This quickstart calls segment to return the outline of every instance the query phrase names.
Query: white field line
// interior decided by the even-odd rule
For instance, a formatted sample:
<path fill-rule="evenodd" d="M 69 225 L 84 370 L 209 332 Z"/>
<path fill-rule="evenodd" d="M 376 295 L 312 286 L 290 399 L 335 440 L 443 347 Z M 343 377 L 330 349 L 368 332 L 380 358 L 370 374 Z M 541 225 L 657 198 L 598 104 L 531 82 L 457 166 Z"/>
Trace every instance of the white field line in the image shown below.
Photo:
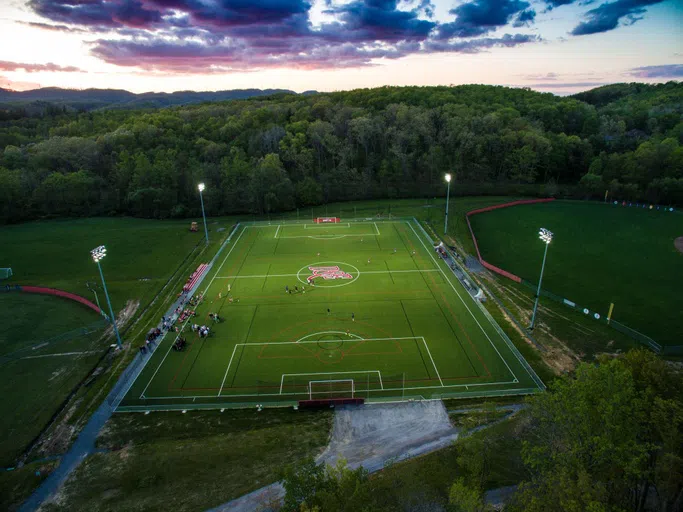
<path fill-rule="evenodd" d="M 436 366 L 431 353 L 424 337 L 421 337 L 422 340 L 425 347 L 426 348 L 429 355 L 431 361 L 436 372 L 438 378 L 442 386 L 443 386 L 443 382 L 441 378 L 437 367 Z"/>
<path fill-rule="evenodd" d="M 380 371 L 376 370 L 363 370 L 359 371 L 333 372 L 302 373 L 282 374 L 280 390 L 280 394 L 282 394 L 283 385 L 285 377 L 309 376 L 328 375 L 337 375 L 360 374 L 371 374 L 378 373 L 380 382 L 381 382 L 381 375 Z M 314 381 L 317 382 L 328 382 L 326 381 Z"/>
<path fill-rule="evenodd" d="M 517 380 L 517 377 L 511 369 L 506 360 L 502 356 L 497 348 L 481 325 L 451 281 L 444 271 L 439 266 L 431 251 L 426 246 L 422 238 L 416 232 L 411 223 L 408 222 L 408 224 L 415 235 L 419 240 L 434 262 L 436 266 L 440 269 L 443 276 L 447 281 L 460 300 L 477 324 L 501 359 L 515 380 Z"/>
<path fill-rule="evenodd" d="M 241 237 L 247 229 L 243 229 L 242 231 L 231 247 L 220 266 L 216 271 L 213 277 L 205 289 L 202 295 L 205 295 L 211 285 L 232 252 L 237 245 Z M 169 348 L 159 364 L 157 368 L 145 387 L 141 394 L 141 398 L 144 396 L 146 391 L 155 377 L 173 347 L 173 344 L 169 344 Z M 187 320 L 183 324 L 179 332 L 182 333 L 186 325 L 193 318 L 190 315 Z M 158 341 L 159 345 L 165 337 L 166 332 L 160 341 Z M 143 374 L 141 370 L 140 375 Z"/>
<path fill-rule="evenodd" d="M 376 233 L 377 236 L 381 235 L 380 234 L 380 232 L 376 222 L 373 223 L 373 224 L 377 232 Z"/>
<path fill-rule="evenodd" d="M 421 386 L 401 388 L 385 388 L 384 391 L 418 390 L 450 388 L 461 388 L 480 387 L 487 386 L 516 384 L 519 382 L 513 380 L 509 381 L 502 381 L 486 383 L 457 384 L 451 385 Z M 224 395 L 224 398 L 262 397 L 269 396 L 275 397 L 282 396 L 299 396 L 305 393 L 283 393 L 263 394 L 259 393 L 257 394 Z M 179 395 L 180 396 L 146 397 L 148 399 L 162 400 L 181 399 L 216 398 L 212 395 Z M 532 389 L 536 392 L 537 388 L 522 388 L 525 389 Z M 360 372 L 350 372 L 353 373 L 362 373 Z"/>
<path fill-rule="evenodd" d="M 20 357 L 19 359 L 31 359 L 49 357 L 70 356 L 90 354 L 99 354 L 101 351 L 77 351 L 75 352 L 54 353 L 46 354 Z"/>
<path fill-rule="evenodd" d="M 326 228 L 331 226 L 338 227 L 351 228 L 350 223 L 346 222 L 348 223 L 332 223 L 310 224 L 304 224 L 304 229 Z"/>
<path fill-rule="evenodd" d="M 411 269 L 409 270 L 367 271 L 358 272 L 360 274 L 380 274 L 403 273 L 435 272 L 441 272 L 441 269 Z M 216 277 L 216 279 L 234 279 L 255 278 L 278 277 L 295 277 L 299 274 L 268 274 L 266 275 L 246 275 L 226 276 Z"/>
<path fill-rule="evenodd" d="M 284 239 L 295 239 L 306 238 L 324 240 L 332 240 L 341 239 L 347 237 L 354 237 L 365 236 L 370 237 L 377 236 L 376 233 L 364 233 L 359 234 L 333 234 L 327 235 L 323 234 L 315 235 L 284 236 L 280 236 L 279 238 Z"/>
<path fill-rule="evenodd" d="M 233 349 L 233 351 L 223 379 L 217 396 L 220 396 L 231 365 L 236 351 L 237 345 L 235 345 Z"/>
<path fill-rule="evenodd" d="M 277 240 L 277 236 L 279 232 L 281 225 L 278 225 L 275 233 L 274 238 L 276 238 Z"/>
<path fill-rule="evenodd" d="M 363 338 L 357 338 L 345 340 L 318 340 L 304 341 L 282 342 L 264 342 L 242 343 L 235 345 L 238 346 L 251 346 L 276 345 L 299 344 L 335 343 L 351 341 L 392 341 L 396 340 L 400 341 L 407 340 L 421 339 L 423 337 L 417 336 L 413 337 L 397 337 L 375 338 L 371 338 L 367 339 Z"/>

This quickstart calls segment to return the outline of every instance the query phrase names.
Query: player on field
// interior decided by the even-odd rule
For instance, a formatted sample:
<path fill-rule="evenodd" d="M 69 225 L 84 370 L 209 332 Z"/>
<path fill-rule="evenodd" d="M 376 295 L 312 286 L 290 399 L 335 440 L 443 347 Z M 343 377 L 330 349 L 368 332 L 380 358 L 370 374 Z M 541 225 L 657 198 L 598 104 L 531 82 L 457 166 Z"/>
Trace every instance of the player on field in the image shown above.
<path fill-rule="evenodd" d="M 352 312 L 352 313 L 351 317 L 353 322 L 355 322 L 355 313 Z"/>

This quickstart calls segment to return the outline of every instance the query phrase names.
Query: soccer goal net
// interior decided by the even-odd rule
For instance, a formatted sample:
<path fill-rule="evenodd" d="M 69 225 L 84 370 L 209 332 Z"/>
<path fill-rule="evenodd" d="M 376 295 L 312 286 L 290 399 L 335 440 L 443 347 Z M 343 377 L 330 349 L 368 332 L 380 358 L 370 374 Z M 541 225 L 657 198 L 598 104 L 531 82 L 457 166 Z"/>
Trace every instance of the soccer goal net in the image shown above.
<path fill-rule="evenodd" d="M 314 219 L 315 224 L 316 223 L 340 223 L 341 219 L 337 217 L 319 217 Z"/>
<path fill-rule="evenodd" d="M 0 268 L 0 279 L 9 279 L 12 275 L 12 269 L 10 268 Z"/>
<path fill-rule="evenodd" d="M 319 399 L 340 398 L 355 398 L 355 385 L 353 379 L 343 379 L 341 380 L 309 381 L 309 400 Z"/>

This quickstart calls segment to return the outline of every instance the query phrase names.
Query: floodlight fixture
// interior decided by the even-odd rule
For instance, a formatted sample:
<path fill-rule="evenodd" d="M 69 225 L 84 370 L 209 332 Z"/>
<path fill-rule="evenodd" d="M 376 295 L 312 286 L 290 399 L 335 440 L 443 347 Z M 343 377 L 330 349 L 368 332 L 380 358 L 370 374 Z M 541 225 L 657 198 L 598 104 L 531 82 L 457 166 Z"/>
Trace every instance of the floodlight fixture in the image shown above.
<path fill-rule="evenodd" d="M 116 337 L 118 349 L 122 349 L 122 344 L 116 322 L 116 318 L 114 314 L 103 273 L 100 262 L 106 255 L 106 249 L 104 245 L 102 245 L 90 251 L 93 260 L 97 265 L 101 278 L 110 313 L 110 318 Z M 101 313 L 105 316 L 107 314 Z"/>
<path fill-rule="evenodd" d="M 541 228 L 539 232 L 539 238 L 548 245 L 552 240 L 553 238 L 553 233 L 547 229 L 545 228 Z"/>
<path fill-rule="evenodd" d="M 205 240 L 207 245 L 209 244 L 208 229 L 207 227 L 205 211 L 203 201 L 203 195 L 202 193 L 205 189 L 205 185 L 203 182 L 198 184 L 198 188 L 200 196 L 200 200 L 202 212 L 204 228 L 205 230 Z"/>
<path fill-rule="evenodd" d="M 445 180 L 447 183 L 447 197 L 445 214 L 444 231 L 444 235 L 446 235 L 447 231 L 448 220 L 449 210 L 450 185 L 450 184 L 452 177 L 453 176 L 449 173 L 446 174 L 445 175 Z"/>
<path fill-rule="evenodd" d="M 545 228 L 540 228 L 539 233 L 539 237 L 545 244 L 544 254 L 538 286 L 530 325 L 528 330 L 533 330 L 535 323 L 538 305 L 541 291 L 541 287 L 547 255 L 548 247 L 553 238 L 553 233 Z"/>
<path fill-rule="evenodd" d="M 106 246 L 102 245 L 90 251 L 94 262 L 97 263 L 101 260 L 106 256 Z"/>

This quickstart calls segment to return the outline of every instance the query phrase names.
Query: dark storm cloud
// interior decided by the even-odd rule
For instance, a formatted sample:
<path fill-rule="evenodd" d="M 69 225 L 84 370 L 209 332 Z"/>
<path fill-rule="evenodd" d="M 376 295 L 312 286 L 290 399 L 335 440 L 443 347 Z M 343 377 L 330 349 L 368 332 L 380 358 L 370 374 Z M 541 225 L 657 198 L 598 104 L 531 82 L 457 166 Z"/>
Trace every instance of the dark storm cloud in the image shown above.
<path fill-rule="evenodd" d="M 523 0 L 477 0 L 459 5 L 449 13 L 456 15 L 456 21 L 440 25 L 437 36 L 440 39 L 449 39 L 453 37 L 463 38 L 480 36 L 495 30 L 500 27 L 507 25 L 512 17 L 528 8 L 530 4 Z"/>
<path fill-rule="evenodd" d="M 29 7 L 55 25 L 40 24 L 51 30 L 84 30 L 108 35 L 90 43 L 93 55 L 111 64 L 180 73 L 213 73 L 278 67 L 315 68 L 342 68 L 372 65 L 374 59 L 395 59 L 417 53 L 456 52 L 475 52 L 494 47 L 507 47 L 539 41 L 539 37 L 520 34 L 474 39 L 512 23 L 516 26 L 532 24 L 535 14 L 526 0 L 478 0 L 466 2 L 450 12 L 456 17 L 452 23 L 440 23 L 432 20 L 434 7 L 431 0 L 355 0 L 348 3 L 326 0 L 324 12 L 335 19 L 315 26 L 308 15 L 314 0 L 134 0 L 30 0 Z"/>
<path fill-rule="evenodd" d="M 628 75 L 640 78 L 663 78 L 670 79 L 683 78 L 683 64 L 671 64 L 667 65 L 661 65 L 640 67 L 631 69 Z"/>
<path fill-rule="evenodd" d="M 116 27 L 148 27 L 161 21 L 161 15 L 159 11 L 145 8 L 139 0 L 122 0 L 118 1 L 92 0 L 30 0 L 29 7 L 37 14 L 53 21 L 74 25 Z"/>
<path fill-rule="evenodd" d="M 585 16 L 587 19 L 575 27 L 570 34 L 575 35 L 586 35 L 610 31 L 618 27 L 620 22 L 628 25 L 632 24 L 641 19 L 646 11 L 646 7 L 663 2 L 665 0 L 616 0 L 618 1 L 605 3 L 587 12 Z"/>
<path fill-rule="evenodd" d="M 514 27 L 521 27 L 531 25 L 535 21 L 536 13 L 534 9 L 529 9 L 519 13 L 516 18 L 513 24 Z"/>

